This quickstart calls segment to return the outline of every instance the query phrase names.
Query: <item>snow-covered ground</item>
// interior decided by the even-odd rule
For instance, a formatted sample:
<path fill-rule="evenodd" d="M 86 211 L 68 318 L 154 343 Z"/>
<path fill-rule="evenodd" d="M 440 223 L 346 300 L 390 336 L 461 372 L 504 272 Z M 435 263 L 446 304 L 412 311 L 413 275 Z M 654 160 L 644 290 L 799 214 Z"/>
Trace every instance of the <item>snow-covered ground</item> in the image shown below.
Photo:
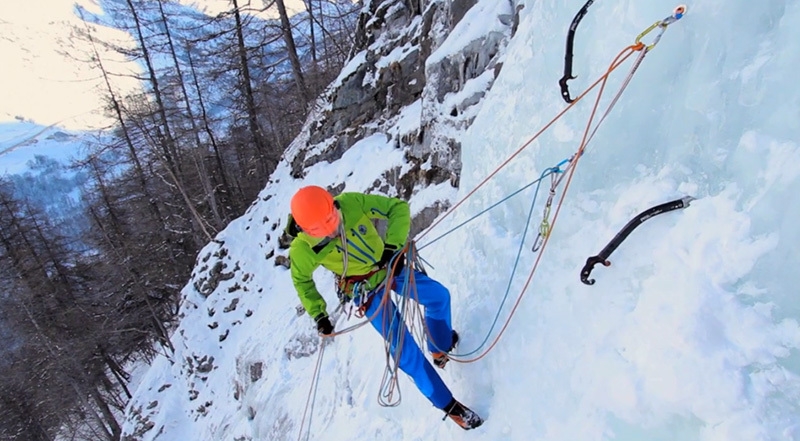
<path fill-rule="evenodd" d="M 360 142 L 335 163 L 314 165 L 302 181 L 291 178 L 289 163 L 282 164 L 256 204 L 200 253 L 198 268 L 184 291 L 183 320 L 174 337 L 176 355 L 155 360 L 132 401 L 125 431 L 147 440 L 526 440 L 800 440 L 800 302 L 797 297 L 800 196 L 800 89 L 795 87 L 800 3 L 794 1 L 700 0 L 690 4 L 688 15 L 668 28 L 662 40 L 645 59 L 624 95 L 601 127 L 578 166 L 542 260 L 504 335 L 485 357 L 472 363 L 450 363 L 442 376 L 457 397 L 488 419 L 476 432 L 465 432 L 447 421 L 402 377 L 402 405 L 384 409 L 376 401 L 384 365 L 381 337 L 366 327 L 326 344 L 312 403 L 307 402 L 319 355 L 319 341 L 308 316 L 295 314 L 298 302 L 287 270 L 274 266 L 271 254 L 284 223 L 292 193 L 301 186 L 346 184 L 349 191 L 365 190 L 385 170 L 402 161 L 402 152 L 378 134 Z M 519 27 L 506 52 L 504 66 L 470 130 L 461 137 L 464 164 L 460 190 L 434 186 L 410 201 L 415 212 L 437 199 L 462 197 L 566 106 L 559 94 L 565 31 L 582 2 L 526 1 Z M 421 251 L 434 276 L 452 289 L 455 327 L 462 333 L 461 355 L 477 350 L 488 334 L 490 341 L 508 317 L 537 255 L 531 251 L 550 180 L 535 205 L 515 277 L 509 282 L 530 211 L 531 188 Z M 594 98 L 590 95 L 419 242 L 424 244 L 530 182 L 577 150 Z M 577 31 L 572 96 L 604 72 L 614 56 L 648 26 L 672 12 L 672 1 L 597 1 Z M 595 268 L 595 286 L 582 285 L 578 274 L 587 257 L 596 254 L 632 216 L 650 206 L 686 195 L 698 198 L 689 208 L 649 219 L 611 256 L 613 266 Z M 612 75 L 603 109 L 631 66 L 630 61 Z M 332 278 L 321 271 L 315 275 L 333 310 Z M 209 286 L 210 275 L 217 269 L 231 277 Z M 356 322 L 339 320 L 340 330 Z"/>

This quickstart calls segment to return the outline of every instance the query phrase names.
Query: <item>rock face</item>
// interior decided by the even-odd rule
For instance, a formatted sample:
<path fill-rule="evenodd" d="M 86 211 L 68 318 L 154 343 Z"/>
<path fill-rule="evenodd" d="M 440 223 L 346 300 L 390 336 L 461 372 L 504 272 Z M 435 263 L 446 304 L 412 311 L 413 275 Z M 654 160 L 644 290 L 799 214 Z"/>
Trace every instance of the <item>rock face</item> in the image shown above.
<path fill-rule="evenodd" d="M 308 124 L 305 145 L 292 151 L 290 161 L 294 178 L 302 178 L 306 168 L 322 161 L 334 162 L 359 140 L 379 132 L 387 135 L 404 153 L 409 166 L 402 176 L 397 170 L 386 170 L 383 181 L 374 183 L 374 190 L 408 199 L 424 187 L 449 181 L 454 187 L 458 186 L 461 168 L 460 143 L 453 134 L 463 133 L 472 123 L 485 93 L 490 89 L 502 66 L 502 54 L 517 24 L 522 0 L 498 0 L 491 2 L 472 0 L 374 0 L 366 4 L 359 18 L 359 27 L 350 62 L 321 99 L 321 109 Z M 402 133 L 395 127 L 398 115 L 412 106 L 420 106 L 417 126 Z M 422 228 L 450 205 L 448 201 L 441 201 L 427 209 L 424 218 L 415 219 L 415 229 Z M 467 14 L 481 14 L 485 29 L 460 30 L 458 25 Z"/>

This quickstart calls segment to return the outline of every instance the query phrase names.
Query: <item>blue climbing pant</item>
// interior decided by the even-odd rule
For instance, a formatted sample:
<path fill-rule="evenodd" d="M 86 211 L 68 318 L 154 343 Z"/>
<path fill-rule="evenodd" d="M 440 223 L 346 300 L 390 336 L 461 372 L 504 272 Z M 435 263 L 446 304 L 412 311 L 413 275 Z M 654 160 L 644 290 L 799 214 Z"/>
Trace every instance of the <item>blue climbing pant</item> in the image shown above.
<path fill-rule="evenodd" d="M 443 410 L 452 400 L 452 394 L 429 361 L 424 356 L 399 314 L 396 306 L 391 299 L 380 302 L 384 292 L 382 288 L 373 293 L 365 314 L 368 317 L 375 317 L 370 323 L 390 345 L 391 354 L 396 362 L 397 345 L 401 342 L 399 368 L 411 377 L 417 387 L 432 403 L 436 407 Z M 411 286 L 408 293 L 404 293 L 406 268 L 394 280 L 393 291 L 401 295 L 407 295 L 425 308 L 425 320 L 429 335 L 428 340 L 428 347 L 431 352 L 446 352 L 452 346 L 452 335 L 450 293 L 446 287 L 418 271 L 414 271 L 416 290 Z"/>

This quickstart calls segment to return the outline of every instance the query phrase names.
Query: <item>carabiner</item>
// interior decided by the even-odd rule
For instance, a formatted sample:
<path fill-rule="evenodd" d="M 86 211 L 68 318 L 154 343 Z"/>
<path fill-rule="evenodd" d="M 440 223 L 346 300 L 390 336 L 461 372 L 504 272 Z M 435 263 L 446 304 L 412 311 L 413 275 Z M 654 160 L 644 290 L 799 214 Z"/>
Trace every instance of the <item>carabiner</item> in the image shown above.
<path fill-rule="evenodd" d="M 676 20 L 677 20 L 681 19 L 686 12 L 687 12 L 688 8 L 686 5 L 682 4 L 680 5 L 679 5 L 674 9 L 672 17 Z"/>
<path fill-rule="evenodd" d="M 547 218 L 543 219 L 540 225 L 538 233 L 544 238 L 548 238 L 551 229 L 550 226 L 549 222 Z"/>
<path fill-rule="evenodd" d="M 544 241 L 549 236 L 551 229 L 549 222 L 549 218 L 552 200 L 552 195 L 546 205 L 544 210 L 543 217 L 538 230 L 538 234 L 536 238 L 532 247 L 531 251 L 536 252 L 540 248 Z"/>
<path fill-rule="evenodd" d="M 646 50 L 649 51 L 657 45 L 663 33 L 669 25 L 680 19 L 684 16 L 688 9 L 686 5 L 681 4 L 676 7 L 671 15 L 662 20 L 656 22 L 643 31 L 636 37 L 635 42 L 636 45 L 640 44 L 642 38 L 655 29 L 660 28 L 660 33 L 656 36 L 654 40 L 650 45 L 646 46 Z"/>

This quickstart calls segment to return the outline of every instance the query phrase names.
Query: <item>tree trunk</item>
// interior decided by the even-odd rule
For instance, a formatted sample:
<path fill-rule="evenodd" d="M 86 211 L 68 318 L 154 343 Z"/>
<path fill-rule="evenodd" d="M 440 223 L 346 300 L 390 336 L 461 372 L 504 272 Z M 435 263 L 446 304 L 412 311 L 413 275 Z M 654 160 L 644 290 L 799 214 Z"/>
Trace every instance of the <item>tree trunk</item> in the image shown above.
<path fill-rule="evenodd" d="M 103 349 L 100 350 L 104 361 L 107 367 L 113 374 L 119 386 L 124 392 L 128 399 L 132 399 L 132 394 L 127 386 L 127 382 L 130 380 L 130 375 L 112 357 Z"/>
<path fill-rule="evenodd" d="M 179 162 L 175 159 L 177 155 L 176 143 L 171 131 L 156 72 L 152 63 L 142 30 L 139 17 L 131 0 L 126 0 L 134 20 L 137 36 L 149 74 L 149 78 L 157 106 L 157 113 L 160 118 L 159 124 L 155 124 L 158 141 L 156 144 L 162 146 L 163 158 L 166 164 L 167 171 L 174 184 L 182 195 L 187 208 L 194 218 L 194 223 L 206 237 L 209 242 L 213 238 L 206 228 L 205 221 L 198 214 L 192 202 L 188 197 L 185 188 L 184 179 Z M 160 133 L 162 128 L 165 134 Z M 148 132 L 143 129 L 143 133 Z"/>
<path fill-rule="evenodd" d="M 121 435 L 121 428 L 109 406 L 103 398 L 102 398 L 97 390 L 91 390 L 89 393 L 98 409 L 99 409 L 107 425 L 110 432 L 111 440 L 116 441 L 120 441 Z"/>
<path fill-rule="evenodd" d="M 103 66 L 98 52 L 95 47 L 93 38 L 89 32 L 89 38 L 92 45 L 97 63 L 104 78 L 107 89 L 123 136 L 134 164 L 135 174 L 139 179 L 142 191 L 147 199 L 159 225 L 164 225 L 166 224 L 156 203 L 156 199 L 151 195 L 147 187 L 145 175 L 132 141 L 123 116 L 121 107 L 118 102 L 108 79 L 108 75 Z M 148 308 L 153 317 L 156 327 L 157 332 L 156 337 L 162 344 L 174 351 L 174 348 L 163 326 L 148 299 L 146 298 Z M 110 199 L 104 193 L 104 201 L 112 214 L 113 211 Z M 133 279 L 138 281 L 141 277 L 132 274 Z M 124 264 L 125 269 L 130 273 L 133 270 Z M 101 176 L 100 170 L 96 170 L 98 177 Z M 118 232 L 120 237 L 122 236 L 121 228 Z M 100 225 L 99 217 L 95 216 L 97 220 Z M 131 6 L 130 0 L 127 2 Z"/>
<path fill-rule="evenodd" d="M 142 192 L 149 202 L 151 211 L 160 224 L 164 224 L 163 217 L 154 197 L 150 193 L 148 189 L 146 177 L 126 124 L 121 105 L 117 99 L 112 87 L 106 70 L 101 60 L 100 54 L 96 47 L 94 39 L 88 26 L 88 21 L 84 18 L 82 13 L 80 13 L 82 21 L 86 24 L 88 38 L 91 44 L 97 66 L 102 74 L 106 88 L 108 92 L 110 101 L 121 130 L 122 135 L 128 150 L 129 156 L 133 163 L 134 171 L 139 183 Z"/>
<path fill-rule="evenodd" d="M 275 2 L 279 13 L 281 24 L 282 32 L 288 55 L 292 68 L 293 75 L 301 97 L 306 105 L 310 100 L 308 91 L 303 74 L 301 64 L 297 52 L 292 32 L 292 26 L 288 16 L 286 8 L 283 0 L 276 0 Z"/>
<path fill-rule="evenodd" d="M 209 202 L 210 210 L 215 221 L 215 230 L 221 228 L 224 224 L 210 181 L 204 162 L 197 159 L 198 153 L 202 158 L 203 147 L 199 136 L 199 132 L 183 77 L 181 66 L 176 53 L 168 21 L 165 13 L 161 1 L 157 1 L 165 32 L 171 57 L 177 73 L 177 78 L 184 100 L 187 115 L 192 127 L 192 134 L 195 140 L 196 148 L 196 153 L 191 155 L 207 198 Z"/>
<path fill-rule="evenodd" d="M 241 191 L 235 194 L 232 187 L 229 183 L 226 169 L 224 165 L 217 141 L 210 127 L 208 116 L 203 98 L 202 90 L 200 86 L 192 55 L 191 46 L 187 45 L 186 52 L 194 87 L 197 94 L 204 129 L 208 137 L 213 149 L 218 175 L 223 195 L 221 199 L 226 212 L 226 218 L 232 214 L 238 214 L 238 208 L 242 202 L 242 198 Z M 236 197 L 236 202 L 232 199 Z"/>
<path fill-rule="evenodd" d="M 242 85 L 244 93 L 248 115 L 248 121 L 250 129 L 259 157 L 258 159 L 261 166 L 264 178 L 277 164 L 277 158 L 273 158 L 268 153 L 267 147 L 260 127 L 258 121 L 258 113 L 253 92 L 247 52 L 247 48 L 245 44 L 241 15 L 239 9 L 238 0 L 232 0 L 234 11 L 234 15 L 236 26 L 236 32 L 238 53 L 242 78 Z"/>
<path fill-rule="evenodd" d="M 145 38 L 142 31 L 141 24 L 138 14 L 131 0 L 126 0 L 135 25 L 138 43 L 142 51 L 143 59 L 147 68 L 149 76 L 148 79 L 153 90 L 161 125 L 164 131 L 163 135 L 159 134 L 164 159 L 171 170 L 177 175 L 179 174 L 174 157 L 176 156 L 175 147 L 175 141 L 172 135 L 160 89 L 156 72 L 151 59 L 148 48 L 145 42 Z"/>
<path fill-rule="evenodd" d="M 94 173 L 94 178 L 97 184 L 97 187 L 100 193 L 100 199 L 108 214 L 113 237 L 108 233 L 105 225 L 97 212 L 90 206 L 90 213 L 97 226 L 102 232 L 108 243 L 109 249 L 116 250 L 123 245 L 120 241 L 123 235 L 122 224 L 116 209 L 112 204 L 110 195 L 102 173 L 98 166 L 96 158 L 90 156 L 88 163 Z M 141 176 L 137 173 L 141 181 L 144 179 L 143 172 Z M 142 172 L 140 164 L 137 171 Z M 134 164 L 138 164 L 138 159 L 137 157 Z"/>
<path fill-rule="evenodd" d="M 303 2 L 309 17 L 310 40 L 310 50 L 313 64 L 316 66 L 318 62 L 317 55 L 316 47 L 315 26 L 315 19 L 313 7 L 313 0 L 304 0 Z"/>

